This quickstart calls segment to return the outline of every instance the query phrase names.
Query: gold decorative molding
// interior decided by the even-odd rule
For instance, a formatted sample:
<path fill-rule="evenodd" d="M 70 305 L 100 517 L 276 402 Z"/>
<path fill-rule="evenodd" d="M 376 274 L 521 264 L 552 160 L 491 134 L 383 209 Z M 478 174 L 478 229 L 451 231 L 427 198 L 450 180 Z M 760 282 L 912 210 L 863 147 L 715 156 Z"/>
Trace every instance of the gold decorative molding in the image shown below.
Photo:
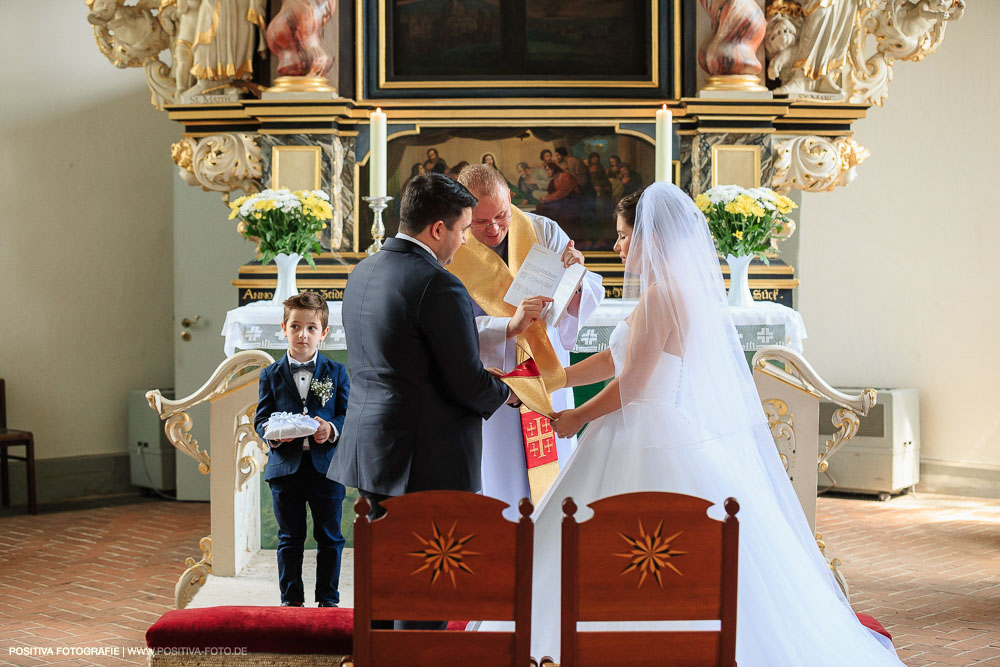
<path fill-rule="evenodd" d="M 848 600 L 850 599 L 850 588 L 845 576 L 840 569 L 842 563 L 839 558 L 827 558 L 825 552 L 825 542 L 821 533 L 816 533 L 814 537 L 823 557 L 831 571 L 835 580 Z"/>
<path fill-rule="evenodd" d="M 194 406 L 221 395 L 228 391 L 235 376 L 250 368 L 262 368 L 271 364 L 274 360 L 264 352 L 256 351 L 242 351 L 231 356 L 222 362 L 203 385 L 192 394 L 182 399 L 174 400 L 164 398 L 159 390 L 151 390 L 145 394 L 147 401 L 152 409 L 166 422 L 165 431 L 169 441 L 178 449 L 198 462 L 198 469 L 202 474 L 209 475 L 211 470 L 211 459 L 208 453 L 200 449 L 198 442 L 189 432 L 194 423 L 187 411 Z"/>
<path fill-rule="evenodd" d="M 254 420 L 258 403 L 253 402 L 239 411 L 235 418 L 234 436 L 236 469 L 235 491 L 240 492 L 251 479 L 255 477 L 262 463 L 258 461 L 262 454 L 265 461 L 270 451 L 270 446 L 260 438 L 254 427 Z"/>
<path fill-rule="evenodd" d="M 849 99 L 852 103 L 882 105 L 888 95 L 888 86 L 892 79 L 895 59 L 918 62 L 938 49 L 944 38 L 947 22 L 960 19 L 964 14 L 965 0 L 951 0 L 947 2 L 936 2 L 908 0 L 865 0 L 857 14 L 848 55 L 851 91 Z M 875 53 L 866 59 L 865 48 L 869 36 L 874 38 L 876 46 Z"/>
<path fill-rule="evenodd" d="M 205 583 L 212 570 L 212 535 L 201 538 L 199 546 L 203 554 L 202 559 L 196 562 L 193 557 L 188 557 L 185 561 L 186 570 L 180 576 L 175 586 L 175 609 L 185 609 L 195 594 Z"/>
<path fill-rule="evenodd" d="M 779 456 L 787 473 L 794 464 L 797 452 L 794 427 L 794 414 L 789 413 L 787 403 L 779 399 L 769 399 L 762 402 L 762 406 L 773 438 L 778 449 Z M 782 439 L 787 443 L 783 446 L 778 443 Z"/>
<path fill-rule="evenodd" d="M 820 3 L 803 0 L 769 0 L 767 4 L 767 27 L 765 41 L 769 77 L 783 83 L 773 92 L 794 99 L 814 99 L 823 102 L 863 104 L 881 106 L 888 95 L 895 59 L 919 61 L 936 50 L 943 40 L 947 22 L 962 18 L 966 0 L 838 0 Z M 866 55 L 874 42 L 874 53 Z"/>
<path fill-rule="evenodd" d="M 261 152 L 258 135 L 242 133 L 214 134 L 203 138 L 185 137 L 171 146 L 171 157 L 178 167 L 181 178 L 190 185 L 200 185 L 204 191 L 222 192 L 224 202 L 228 203 L 230 191 L 239 190 L 249 193 L 258 192 L 261 188 L 262 169 Z"/>
<path fill-rule="evenodd" d="M 779 193 L 788 193 L 793 187 L 808 192 L 830 191 L 839 186 L 848 186 L 856 177 L 856 168 L 870 156 L 870 151 L 860 144 L 852 136 L 825 137 L 807 135 L 785 138 L 774 142 L 774 169 L 771 186 Z"/>
<path fill-rule="evenodd" d="M 866 416 L 877 401 L 877 390 L 870 388 L 865 389 L 861 394 L 853 395 L 844 394 L 826 383 L 803 357 L 789 348 L 781 346 L 768 346 L 757 351 L 753 358 L 753 365 L 755 370 L 810 394 L 838 405 L 831 420 L 837 429 L 832 438 L 825 443 L 825 449 L 818 454 L 817 465 L 819 472 L 825 472 L 828 466 L 828 459 L 856 435 L 859 425 L 859 417 Z M 782 369 L 772 361 L 781 364 Z"/>

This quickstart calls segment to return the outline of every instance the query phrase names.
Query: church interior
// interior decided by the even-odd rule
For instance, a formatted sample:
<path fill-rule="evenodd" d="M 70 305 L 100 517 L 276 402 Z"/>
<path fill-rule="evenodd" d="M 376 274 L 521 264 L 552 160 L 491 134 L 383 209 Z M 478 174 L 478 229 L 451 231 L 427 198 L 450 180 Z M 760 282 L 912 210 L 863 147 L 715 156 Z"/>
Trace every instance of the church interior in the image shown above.
<path fill-rule="evenodd" d="M 457 178 L 464 164 L 487 164 L 502 173 L 516 208 L 557 220 L 603 287 L 603 300 L 567 351 L 574 364 L 608 348 L 615 324 L 627 313 L 629 280 L 616 246 L 615 206 L 652 183 L 673 182 L 692 199 L 733 186 L 789 201 L 785 221 L 758 249 L 719 253 L 729 309 L 778 454 L 831 575 L 853 611 L 877 624 L 904 665 L 1000 665 L 1000 428 L 993 401 L 1000 360 L 1000 285 L 991 269 L 1000 231 L 988 223 L 1000 138 L 992 125 L 1000 107 L 1000 75 L 984 71 L 1000 4 L 952 0 L 586 0 L 573 4 L 532 0 L 36 0 L 2 3 L 4 187 L 10 205 L 0 229 L 0 456 L 0 664 L 310 664 L 349 665 L 442 664 L 420 639 L 395 640 L 408 659 L 378 657 L 379 632 L 351 621 L 371 617 L 372 522 L 356 516 L 357 489 L 347 488 L 341 524 L 345 538 L 339 609 L 279 609 L 276 558 L 280 530 L 264 474 L 269 448 L 253 427 L 260 373 L 284 355 L 281 301 L 299 291 L 315 291 L 329 304 L 330 328 L 319 353 L 349 367 L 342 303 L 351 272 L 400 231 L 401 195 L 412 180 L 434 172 Z M 330 215 L 309 241 L 309 258 L 264 257 L 266 241 L 249 233 L 238 200 L 276 188 L 321 192 Z M 503 649 L 438 632 L 484 664 L 513 664 L 529 653 L 521 626 Z M 499 541 L 521 544 L 531 520 L 510 508 Z M 599 664 L 686 664 L 681 647 L 674 660 L 626 653 Z M 315 582 L 316 542 L 308 539 L 303 570 L 307 590 Z M 530 566 L 530 545 L 497 573 Z M 718 655 L 698 664 L 727 664 L 723 631 Z M 562 664 L 592 664 L 564 648 Z M 576 387 L 577 405 L 599 391 Z"/>

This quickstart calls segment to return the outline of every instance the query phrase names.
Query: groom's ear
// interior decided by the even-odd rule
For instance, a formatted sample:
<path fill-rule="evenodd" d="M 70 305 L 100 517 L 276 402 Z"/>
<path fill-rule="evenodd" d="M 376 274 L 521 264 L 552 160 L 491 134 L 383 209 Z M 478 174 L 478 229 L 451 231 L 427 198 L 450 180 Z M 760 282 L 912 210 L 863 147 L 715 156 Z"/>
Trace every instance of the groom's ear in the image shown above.
<path fill-rule="evenodd" d="M 436 240 L 440 240 L 443 236 L 446 229 L 445 223 L 441 220 L 438 220 L 430 224 L 429 229 L 431 237 Z"/>

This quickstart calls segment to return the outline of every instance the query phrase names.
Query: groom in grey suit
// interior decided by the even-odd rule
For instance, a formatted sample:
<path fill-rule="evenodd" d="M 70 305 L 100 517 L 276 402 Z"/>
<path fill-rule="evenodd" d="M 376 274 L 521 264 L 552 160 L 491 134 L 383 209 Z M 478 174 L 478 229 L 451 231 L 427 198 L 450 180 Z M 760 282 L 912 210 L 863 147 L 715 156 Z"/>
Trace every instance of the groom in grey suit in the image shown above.
<path fill-rule="evenodd" d="M 477 199 L 456 181 L 436 173 L 412 179 L 402 194 L 399 235 L 386 241 L 381 251 L 361 261 L 350 275 L 343 297 L 343 320 L 346 332 L 351 388 L 343 430 L 329 468 L 328 478 L 356 488 L 372 503 L 372 518 L 382 515 L 381 500 L 420 490 L 481 490 L 482 423 L 504 404 L 518 402 L 507 386 L 486 371 L 481 362 L 471 300 L 463 284 L 443 267 L 465 241 Z"/>

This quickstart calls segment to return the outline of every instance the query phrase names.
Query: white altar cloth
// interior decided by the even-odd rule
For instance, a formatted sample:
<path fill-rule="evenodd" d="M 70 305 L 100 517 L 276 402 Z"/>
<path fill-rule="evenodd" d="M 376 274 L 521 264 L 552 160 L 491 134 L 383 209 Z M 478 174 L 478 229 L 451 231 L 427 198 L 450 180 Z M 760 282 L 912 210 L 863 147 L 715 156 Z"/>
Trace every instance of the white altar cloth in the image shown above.
<path fill-rule="evenodd" d="M 802 341 L 807 336 L 802 316 L 795 310 L 774 302 L 760 301 L 748 307 L 730 308 L 744 351 L 753 351 L 766 345 L 785 345 L 802 354 Z M 287 343 L 280 326 L 283 313 L 283 306 L 262 300 L 229 311 L 222 328 L 225 355 L 229 356 L 240 350 L 265 349 L 287 349 Z M 635 308 L 635 300 L 605 299 L 586 323 L 581 327 L 573 353 L 595 353 L 607 348 L 611 330 Z M 328 301 L 330 333 L 318 347 L 325 350 L 346 350 L 346 341 L 342 320 L 342 301 Z"/>

